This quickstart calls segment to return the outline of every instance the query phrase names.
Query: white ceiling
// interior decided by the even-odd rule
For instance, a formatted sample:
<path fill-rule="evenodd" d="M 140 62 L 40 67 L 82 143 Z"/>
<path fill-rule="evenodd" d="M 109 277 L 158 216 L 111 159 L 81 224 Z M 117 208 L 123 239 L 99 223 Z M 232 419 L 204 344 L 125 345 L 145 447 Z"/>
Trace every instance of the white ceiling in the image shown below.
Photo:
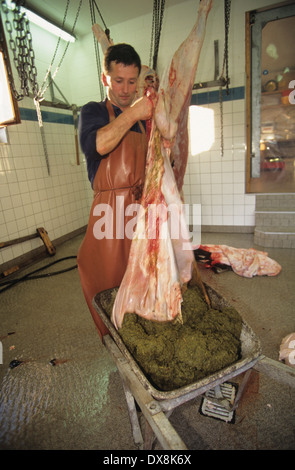
<path fill-rule="evenodd" d="M 98 8 L 107 27 L 111 30 L 111 26 L 152 12 L 153 8 L 154 0 L 95 0 L 94 7 L 96 22 L 104 28 L 104 24 L 99 15 Z M 66 0 L 26 0 L 25 6 L 61 27 L 65 13 L 67 2 Z M 91 31 L 91 20 L 89 0 L 82 0 L 82 5 L 76 25 L 74 34 L 78 37 L 87 34 Z M 65 30 L 71 32 L 79 6 L 80 0 L 70 0 L 67 14 L 65 22 Z M 188 1 L 189 0 L 165 0 L 165 8 Z"/>

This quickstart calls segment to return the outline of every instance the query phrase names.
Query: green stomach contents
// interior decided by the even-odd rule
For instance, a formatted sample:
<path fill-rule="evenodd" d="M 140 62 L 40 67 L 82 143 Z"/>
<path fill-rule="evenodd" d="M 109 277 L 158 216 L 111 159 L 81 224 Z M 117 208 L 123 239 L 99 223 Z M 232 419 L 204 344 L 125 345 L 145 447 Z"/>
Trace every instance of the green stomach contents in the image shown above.
<path fill-rule="evenodd" d="M 152 385 L 163 391 L 170 391 L 195 382 L 234 363 L 240 358 L 242 319 L 238 312 L 233 307 L 225 307 L 221 310 L 209 309 L 201 294 L 199 288 L 194 286 L 187 289 L 183 295 L 182 312 L 183 323 L 176 321 L 163 323 L 147 320 L 133 313 L 126 313 L 119 333 L 125 345 Z M 110 317 L 115 296 L 114 294 L 113 301 L 109 303 L 106 312 Z"/>

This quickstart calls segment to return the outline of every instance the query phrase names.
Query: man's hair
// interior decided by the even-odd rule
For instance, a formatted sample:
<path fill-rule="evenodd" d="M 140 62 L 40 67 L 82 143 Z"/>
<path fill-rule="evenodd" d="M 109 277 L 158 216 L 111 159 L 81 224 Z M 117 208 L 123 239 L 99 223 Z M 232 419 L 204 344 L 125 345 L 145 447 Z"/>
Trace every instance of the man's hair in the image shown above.
<path fill-rule="evenodd" d="M 121 44 L 116 44 L 109 47 L 106 52 L 104 58 L 104 68 L 105 72 L 109 73 L 111 68 L 111 62 L 115 62 L 116 64 L 121 63 L 126 66 L 135 65 L 139 70 L 139 75 L 141 71 L 141 60 L 138 54 L 132 46 L 124 43 L 119 43 Z"/>

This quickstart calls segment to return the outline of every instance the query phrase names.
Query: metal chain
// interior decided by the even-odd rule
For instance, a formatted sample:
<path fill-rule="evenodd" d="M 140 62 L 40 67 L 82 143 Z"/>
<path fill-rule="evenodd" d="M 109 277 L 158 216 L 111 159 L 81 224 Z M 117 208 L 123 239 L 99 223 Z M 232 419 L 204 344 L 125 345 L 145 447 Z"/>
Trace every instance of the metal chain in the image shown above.
<path fill-rule="evenodd" d="M 228 42 L 229 24 L 230 18 L 231 0 L 225 0 L 224 8 L 225 26 L 225 32 L 224 53 L 224 57 L 222 71 L 221 77 L 223 77 L 224 73 L 224 67 L 226 71 L 226 87 L 227 95 L 229 94 L 229 90 L 228 88 L 229 82 L 228 57 Z"/>
<path fill-rule="evenodd" d="M 102 70 L 99 51 L 98 42 L 95 37 L 96 36 L 93 36 L 94 42 L 94 46 L 96 61 L 99 80 L 100 93 L 101 99 L 102 101 L 105 97 L 105 90 L 102 83 L 101 78 L 100 79 Z M 96 22 L 94 6 L 94 0 L 89 0 L 89 4 L 91 17 L 91 22 L 93 26 Z M 108 30 L 109 31 L 105 24 L 100 12 L 99 13 L 101 18 L 105 26 L 106 30 Z M 97 9 L 97 5 L 95 3 L 96 7 Z"/>
<path fill-rule="evenodd" d="M 92 0 L 93 6 L 94 4 L 102 21 L 104 25 L 105 30 L 108 31 L 109 31 L 105 22 L 99 9 L 95 1 L 96 0 Z"/>
<path fill-rule="evenodd" d="M 51 63 L 48 69 L 42 84 L 40 88 L 42 90 L 46 82 L 52 68 L 57 52 L 60 43 L 61 37 L 59 37 L 58 40 L 53 56 Z M 67 0 L 67 3 L 63 20 L 62 27 L 63 29 L 68 9 L 70 1 L 71 0 Z"/>
<path fill-rule="evenodd" d="M 229 95 L 229 84 L 228 61 L 228 38 L 229 26 L 230 16 L 231 0 L 224 0 L 224 5 L 225 27 L 225 35 L 224 50 L 224 54 L 222 70 L 220 77 L 220 79 L 224 79 L 224 69 L 226 69 L 226 94 Z M 219 91 L 220 115 L 221 133 L 220 138 L 221 136 L 220 149 L 222 158 L 224 154 L 224 146 L 223 123 L 223 105 L 222 86 L 220 86 Z"/>
<path fill-rule="evenodd" d="M 165 4 L 165 0 L 162 0 L 161 4 L 160 21 L 158 25 L 158 29 L 156 38 L 156 42 L 155 55 L 153 67 L 155 71 L 156 70 L 157 64 L 158 54 L 160 39 L 161 32 L 162 28 L 162 24 L 164 12 Z"/>
<path fill-rule="evenodd" d="M 154 0 L 153 14 L 152 23 L 152 29 L 151 42 L 150 53 L 149 66 L 156 70 L 157 66 L 158 51 L 159 47 L 160 37 L 162 27 L 162 23 L 165 5 L 165 0 L 161 0 L 161 6 L 160 4 L 160 0 Z M 152 52 L 153 50 L 154 48 L 154 52 Z M 153 62 L 152 60 L 153 57 Z"/>
<path fill-rule="evenodd" d="M 24 13 L 21 13 L 21 5 L 16 5 L 13 11 L 13 28 L 12 27 L 9 18 L 9 11 L 5 0 L 2 0 L 1 6 L 6 18 L 5 21 L 5 25 L 9 38 L 8 43 L 13 55 L 13 61 L 20 81 L 21 91 L 17 92 L 11 69 L 9 72 L 9 80 L 12 92 L 14 96 L 18 101 L 22 100 L 25 96 L 29 96 L 29 84 L 31 85 L 32 91 L 35 97 L 39 89 L 37 81 L 37 70 L 35 64 L 35 56 L 32 44 L 32 38 L 30 30 L 29 22 Z M 13 37 L 13 29 L 16 31 L 16 35 L 15 40 Z"/>
<path fill-rule="evenodd" d="M 45 94 L 47 90 L 54 80 L 56 75 L 58 72 L 63 61 L 69 46 L 70 42 L 67 42 L 67 44 L 64 51 L 62 56 L 54 72 L 51 77 L 51 79 L 45 87 L 39 91 L 38 95 L 36 96 L 35 101 L 42 101 Z M 71 32 L 71 34 L 73 34 L 79 15 L 81 9 L 82 1 L 83 0 L 80 0 L 77 12 L 73 26 Z M 51 69 L 56 53 L 57 49 L 57 47 L 52 60 L 52 61 L 42 85 L 43 86 L 47 79 Z M 67 9 L 66 7 L 66 11 L 67 13 Z M 64 16 L 64 20 L 65 22 L 65 18 Z M 65 15 L 66 17 L 66 12 Z M 60 42 L 60 37 L 59 40 Z"/>
<path fill-rule="evenodd" d="M 149 65 L 150 69 L 152 66 L 152 59 L 154 38 L 155 24 L 155 9 L 157 8 L 156 3 L 157 5 L 157 0 L 154 0 L 153 16 L 152 19 L 151 41 L 150 48 Z"/>

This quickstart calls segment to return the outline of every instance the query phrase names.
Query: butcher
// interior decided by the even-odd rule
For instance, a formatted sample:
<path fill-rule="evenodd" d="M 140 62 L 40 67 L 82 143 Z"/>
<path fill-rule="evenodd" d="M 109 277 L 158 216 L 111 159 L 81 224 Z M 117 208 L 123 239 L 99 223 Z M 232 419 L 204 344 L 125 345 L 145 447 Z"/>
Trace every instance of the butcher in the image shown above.
<path fill-rule="evenodd" d="M 86 157 L 88 175 L 94 194 L 87 230 L 77 256 L 78 268 L 83 292 L 101 339 L 108 331 L 92 305 L 93 297 L 100 292 L 120 285 L 127 265 L 131 241 L 131 237 L 126 237 L 124 232 L 116 233 L 117 210 L 125 214 L 126 207 L 131 204 L 139 203 L 144 181 L 147 148 L 146 121 L 151 119 L 153 111 L 153 101 L 144 95 L 137 99 L 138 81 L 141 70 L 141 60 L 134 48 L 127 44 L 116 44 L 107 48 L 104 59 L 104 70 L 102 76 L 102 81 L 107 90 L 107 98 L 101 102 L 90 102 L 82 107 L 79 122 L 80 145 Z M 130 217 L 124 216 L 124 227 Z M 100 220 L 97 216 L 104 216 Z M 100 221 L 104 220 L 104 227 Z"/>

